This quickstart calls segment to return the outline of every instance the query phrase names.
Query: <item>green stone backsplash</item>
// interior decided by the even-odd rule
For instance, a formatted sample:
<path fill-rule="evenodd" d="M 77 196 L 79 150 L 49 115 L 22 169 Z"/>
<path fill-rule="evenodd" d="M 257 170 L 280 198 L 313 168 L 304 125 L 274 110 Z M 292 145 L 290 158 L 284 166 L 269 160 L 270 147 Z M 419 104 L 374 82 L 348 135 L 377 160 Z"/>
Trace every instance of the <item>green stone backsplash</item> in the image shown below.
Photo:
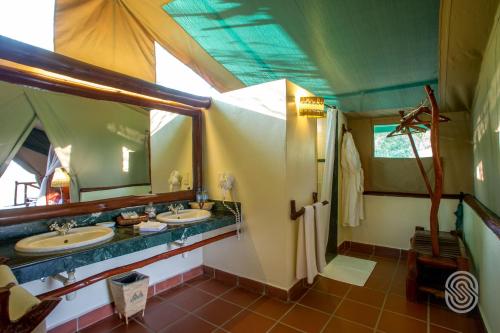
<path fill-rule="evenodd" d="M 55 222 L 62 223 L 72 220 L 76 222 L 78 227 L 93 225 L 100 222 L 111 221 L 115 221 L 117 216 L 126 211 L 135 211 L 138 213 L 144 213 L 144 210 L 147 205 L 128 207 L 107 211 L 90 214 L 71 216 L 67 216 L 48 219 L 31 221 L 24 223 L 20 223 L 8 226 L 0 227 L 0 241 L 22 238 L 37 234 L 43 233 L 49 231 L 49 225 Z M 168 205 L 181 203 L 185 208 L 189 208 L 189 201 L 178 201 L 174 202 L 160 203 L 154 204 L 157 214 L 168 211 Z M 214 211 L 227 209 L 219 201 L 215 201 L 215 204 L 213 208 Z"/>

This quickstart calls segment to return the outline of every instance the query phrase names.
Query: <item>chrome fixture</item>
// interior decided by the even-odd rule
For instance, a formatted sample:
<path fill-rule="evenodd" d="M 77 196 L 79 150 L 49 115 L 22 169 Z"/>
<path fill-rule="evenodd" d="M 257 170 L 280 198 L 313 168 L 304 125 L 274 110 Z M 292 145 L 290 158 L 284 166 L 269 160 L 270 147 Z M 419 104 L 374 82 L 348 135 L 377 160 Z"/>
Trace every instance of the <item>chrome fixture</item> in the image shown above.
<path fill-rule="evenodd" d="M 73 220 L 69 221 L 71 222 L 62 223 L 64 224 L 60 225 L 56 222 L 52 223 L 49 227 L 50 230 L 52 231 L 56 231 L 60 234 L 58 235 L 65 235 L 73 228 L 78 224 Z"/>
<path fill-rule="evenodd" d="M 55 280 L 60 282 L 65 286 L 66 286 L 75 282 L 76 282 L 76 278 L 75 275 L 76 271 L 74 269 L 66 272 L 67 276 L 67 277 L 59 273 L 51 277 Z M 66 300 L 69 301 L 75 299 L 76 295 L 76 291 L 65 295 Z"/>
<path fill-rule="evenodd" d="M 185 207 L 181 204 L 176 204 L 178 205 L 169 205 L 168 208 L 170 212 L 175 215 L 178 215 L 179 211 L 183 210 L 184 208 Z"/>

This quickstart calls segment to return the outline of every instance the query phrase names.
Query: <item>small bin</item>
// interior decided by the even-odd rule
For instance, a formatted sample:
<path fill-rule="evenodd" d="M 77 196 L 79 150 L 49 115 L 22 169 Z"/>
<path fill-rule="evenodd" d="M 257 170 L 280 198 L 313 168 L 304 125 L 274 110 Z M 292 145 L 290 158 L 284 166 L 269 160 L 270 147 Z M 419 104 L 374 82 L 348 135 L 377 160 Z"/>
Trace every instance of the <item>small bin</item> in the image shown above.
<path fill-rule="evenodd" d="M 140 273 L 133 271 L 135 272 L 129 272 L 112 277 L 108 281 L 112 296 L 118 313 L 120 318 L 124 315 L 127 326 L 128 324 L 128 318 L 141 311 L 143 317 L 146 305 L 149 282 L 149 277 Z"/>

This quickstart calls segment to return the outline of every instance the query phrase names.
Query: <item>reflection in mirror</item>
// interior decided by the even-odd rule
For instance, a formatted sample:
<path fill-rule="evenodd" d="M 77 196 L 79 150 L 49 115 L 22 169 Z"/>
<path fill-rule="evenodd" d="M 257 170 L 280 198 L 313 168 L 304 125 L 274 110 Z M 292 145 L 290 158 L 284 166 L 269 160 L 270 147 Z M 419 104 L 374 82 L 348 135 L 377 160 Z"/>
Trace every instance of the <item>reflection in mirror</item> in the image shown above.
<path fill-rule="evenodd" d="M 129 195 L 150 193 L 151 187 L 149 163 L 150 112 L 140 107 L 114 102 L 90 99 L 72 95 L 52 92 L 4 82 L 0 82 L 0 209 L 63 204 Z"/>
<path fill-rule="evenodd" d="M 150 114 L 151 142 L 151 170 L 152 192 L 159 193 L 174 192 L 193 189 L 193 170 L 192 119 L 191 117 L 159 110 L 151 110 Z"/>

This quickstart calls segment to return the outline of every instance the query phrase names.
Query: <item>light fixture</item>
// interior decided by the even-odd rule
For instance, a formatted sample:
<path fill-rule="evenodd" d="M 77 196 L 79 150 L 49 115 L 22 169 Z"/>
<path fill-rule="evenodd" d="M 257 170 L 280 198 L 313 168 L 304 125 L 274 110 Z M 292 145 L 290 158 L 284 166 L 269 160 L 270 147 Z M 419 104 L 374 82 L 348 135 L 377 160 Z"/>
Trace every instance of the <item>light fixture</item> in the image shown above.
<path fill-rule="evenodd" d="M 62 188 L 69 187 L 70 183 L 70 178 L 67 172 L 62 168 L 56 168 L 51 182 L 51 187 L 55 187 Z"/>
<path fill-rule="evenodd" d="M 327 116 L 324 110 L 324 106 L 325 106 L 323 97 L 300 97 L 299 114 L 300 116 L 304 116 L 310 118 L 323 118 Z"/>

